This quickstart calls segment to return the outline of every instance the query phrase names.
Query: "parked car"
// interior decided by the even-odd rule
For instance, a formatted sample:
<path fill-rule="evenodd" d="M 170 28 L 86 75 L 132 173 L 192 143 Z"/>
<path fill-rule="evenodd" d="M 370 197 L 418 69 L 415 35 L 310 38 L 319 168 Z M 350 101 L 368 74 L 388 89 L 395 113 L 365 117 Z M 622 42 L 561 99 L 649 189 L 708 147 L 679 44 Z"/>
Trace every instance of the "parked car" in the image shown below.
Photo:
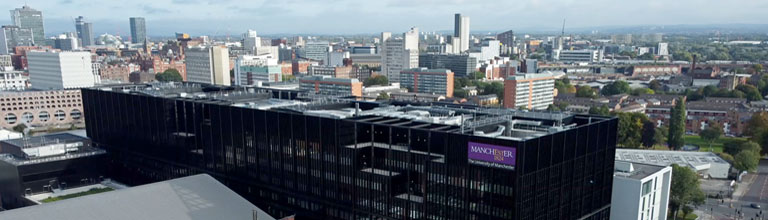
<path fill-rule="evenodd" d="M 760 209 L 761 207 L 759 204 L 753 203 L 749 205 L 751 206 L 751 207 L 756 209 Z"/>

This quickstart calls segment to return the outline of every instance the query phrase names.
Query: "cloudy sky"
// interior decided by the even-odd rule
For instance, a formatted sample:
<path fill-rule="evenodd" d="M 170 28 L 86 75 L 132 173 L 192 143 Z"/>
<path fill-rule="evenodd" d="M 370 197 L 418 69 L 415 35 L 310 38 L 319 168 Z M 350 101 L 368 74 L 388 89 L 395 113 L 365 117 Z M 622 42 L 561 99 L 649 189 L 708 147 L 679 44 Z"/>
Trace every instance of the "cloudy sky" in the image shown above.
<path fill-rule="evenodd" d="M 248 29 L 254 29 L 263 34 L 294 33 L 298 34 L 373 33 L 384 31 L 403 32 L 413 25 L 425 31 L 453 30 L 453 13 L 461 13 L 471 17 L 471 30 L 539 29 L 552 30 L 559 29 L 563 19 L 567 17 L 567 27 L 696 24 L 768 24 L 768 0 L 0 0 L 0 8 L 8 10 L 22 6 L 25 2 L 31 7 L 44 12 L 46 33 L 57 33 L 74 30 L 73 18 L 82 15 L 94 23 L 96 33 L 128 34 L 128 17 L 141 16 L 147 19 L 148 31 L 151 36 L 168 36 L 176 32 L 185 32 L 193 34 L 223 35 L 227 34 L 238 35 Z M 0 16 L 0 23 L 8 25 L 10 16 Z"/>

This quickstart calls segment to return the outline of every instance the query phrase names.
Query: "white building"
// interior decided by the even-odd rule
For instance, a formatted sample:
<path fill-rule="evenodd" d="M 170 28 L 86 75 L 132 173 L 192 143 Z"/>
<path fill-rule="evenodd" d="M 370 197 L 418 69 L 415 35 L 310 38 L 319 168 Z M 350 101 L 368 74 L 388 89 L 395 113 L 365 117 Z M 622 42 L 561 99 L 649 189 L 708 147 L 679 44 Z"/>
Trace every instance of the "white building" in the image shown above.
<path fill-rule="evenodd" d="M 661 166 L 668 166 L 672 164 L 690 168 L 702 176 L 710 178 L 727 179 L 732 165 L 721 158 L 714 153 L 710 152 L 680 151 L 637 150 L 633 149 L 616 149 L 615 161 L 620 161 L 649 164 Z"/>
<path fill-rule="evenodd" d="M 501 48 L 500 45 L 500 41 L 496 40 L 484 40 L 478 47 L 472 48 L 469 54 L 470 57 L 475 57 L 479 63 L 490 63 L 489 61 L 494 59 L 495 57 L 499 57 Z"/>
<path fill-rule="evenodd" d="M 24 137 L 22 133 L 4 129 L 0 129 L 0 141 L 6 140 L 17 139 Z"/>
<path fill-rule="evenodd" d="M 669 202 L 672 168 L 668 166 L 661 166 L 615 161 L 615 168 L 612 191 L 612 195 L 610 220 L 666 220 Z"/>
<path fill-rule="evenodd" d="M 259 81 L 264 82 L 277 82 L 282 81 L 281 68 L 278 64 L 278 58 L 271 54 L 264 54 L 260 55 L 240 55 L 235 62 L 234 74 L 235 80 L 235 85 L 251 85 L 258 84 Z"/>
<path fill-rule="evenodd" d="M 665 56 L 669 55 L 668 44 L 669 43 L 658 43 L 657 50 L 657 55 L 661 56 Z"/>
<path fill-rule="evenodd" d="M 187 81 L 192 82 L 207 83 L 221 85 L 230 85 L 229 64 L 229 56 L 227 47 L 223 46 L 211 46 L 213 47 L 199 48 L 191 48 L 186 51 L 186 54 Z"/>
<path fill-rule="evenodd" d="M 21 91 L 26 89 L 29 81 L 28 77 L 23 75 L 23 71 L 14 71 L 12 70 L 8 71 L 2 70 L 5 68 L 0 66 L 0 91 Z"/>
<path fill-rule="evenodd" d="M 398 82 L 400 71 L 418 67 L 419 53 L 419 33 L 417 28 L 413 27 L 408 32 L 404 33 L 402 38 L 392 37 L 391 32 L 383 32 L 381 37 L 382 43 L 380 54 L 381 54 L 381 73 L 388 78 L 390 82 Z"/>
<path fill-rule="evenodd" d="M 469 44 L 470 36 L 470 18 L 467 16 L 463 16 L 457 13 L 455 15 L 454 37 L 454 40 L 456 40 L 455 38 L 459 38 L 458 41 L 458 45 L 459 53 L 463 52 L 468 50 L 470 46 Z"/>
<path fill-rule="evenodd" d="M 535 110 L 543 110 L 553 103 L 556 89 L 554 88 L 555 79 L 563 77 L 565 74 L 562 72 L 550 72 L 548 71 L 544 73 L 519 73 L 513 76 L 508 77 L 504 82 L 504 100 L 503 104 L 505 108 L 523 108 Z"/>
<path fill-rule="evenodd" d="M 66 51 L 62 52 L 56 51 L 29 51 L 27 54 L 29 75 L 32 88 L 47 90 L 50 89 L 61 89 L 91 87 L 94 86 L 95 82 L 92 69 L 91 52 L 84 52 Z"/>
<path fill-rule="evenodd" d="M 328 53 L 332 51 L 332 47 L 330 46 L 329 42 L 325 41 L 314 41 L 312 42 L 307 42 L 303 50 L 303 55 L 302 57 L 316 61 L 327 62 Z"/>
<path fill-rule="evenodd" d="M 243 35 L 243 48 L 250 53 L 255 53 L 256 48 L 261 47 L 261 38 L 257 36 L 257 32 L 253 30 L 249 30 L 244 34 Z"/>
<path fill-rule="evenodd" d="M 324 63 L 327 66 L 342 66 L 344 65 L 343 61 L 347 58 L 350 58 L 350 53 L 347 51 L 334 51 L 329 53 L 327 57 L 328 60 Z"/>
<path fill-rule="evenodd" d="M 591 63 L 596 62 L 601 62 L 603 59 L 603 54 L 602 50 L 559 50 L 555 59 L 563 62 L 587 62 Z"/>

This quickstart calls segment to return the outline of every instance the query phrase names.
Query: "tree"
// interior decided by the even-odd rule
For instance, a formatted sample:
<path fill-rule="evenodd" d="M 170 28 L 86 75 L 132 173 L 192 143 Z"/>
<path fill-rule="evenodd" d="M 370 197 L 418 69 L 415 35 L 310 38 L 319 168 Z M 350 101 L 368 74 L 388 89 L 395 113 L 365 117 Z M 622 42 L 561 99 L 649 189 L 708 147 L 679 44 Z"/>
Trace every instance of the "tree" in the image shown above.
<path fill-rule="evenodd" d="M 703 204 L 705 200 L 705 194 L 700 188 L 698 175 L 694 171 L 687 167 L 682 167 L 676 164 L 672 164 L 672 179 L 670 189 L 670 205 L 674 212 L 674 216 L 677 216 L 677 212 L 687 205 L 693 205 L 695 206 Z"/>
<path fill-rule="evenodd" d="M 642 132 L 645 122 L 648 122 L 647 115 L 640 113 L 618 113 L 619 118 L 618 133 L 618 144 L 624 147 L 633 148 L 639 148 L 641 145 L 642 136 Z"/>
<path fill-rule="evenodd" d="M 364 81 L 364 85 L 366 86 L 370 86 L 377 85 L 385 86 L 389 85 L 389 82 L 386 76 L 382 75 L 373 75 Z"/>
<path fill-rule="evenodd" d="M 461 89 L 457 89 L 453 91 L 455 92 L 454 93 L 453 96 L 459 98 L 466 98 L 468 94 L 469 93 L 465 90 Z"/>
<path fill-rule="evenodd" d="M 721 137 L 723 133 L 723 129 L 721 125 L 716 123 L 712 123 L 712 125 L 710 125 L 702 131 L 699 134 L 700 137 L 708 142 L 709 144 L 710 151 L 712 152 L 712 143 L 717 140 Z"/>
<path fill-rule="evenodd" d="M 383 92 L 381 92 L 376 99 L 377 100 L 389 100 L 390 98 L 390 97 L 387 93 Z"/>
<path fill-rule="evenodd" d="M 649 88 L 638 88 L 631 91 L 630 94 L 634 96 L 637 96 L 645 94 L 655 94 L 655 91 Z"/>
<path fill-rule="evenodd" d="M 610 115 L 610 109 L 603 105 L 604 106 L 596 107 L 591 107 L 589 110 L 589 114 L 604 116 L 606 116 Z"/>
<path fill-rule="evenodd" d="M 13 131 L 21 133 L 24 133 L 24 130 L 28 127 L 25 124 L 21 123 L 17 125 L 12 128 Z"/>
<path fill-rule="evenodd" d="M 758 101 L 762 100 L 762 96 L 760 92 L 755 86 L 746 84 L 748 85 L 738 85 L 735 89 L 744 92 L 746 97 L 749 101 Z"/>
<path fill-rule="evenodd" d="M 758 165 L 759 159 L 760 158 L 756 152 L 747 150 L 748 151 L 744 151 L 740 152 L 734 156 L 733 165 L 733 167 L 739 170 L 740 171 L 754 171 L 756 170 Z"/>
<path fill-rule="evenodd" d="M 683 137 L 685 133 L 686 109 L 684 99 L 679 98 L 675 106 L 671 108 L 671 112 L 669 122 L 669 126 L 668 137 L 667 139 L 669 148 L 675 150 L 679 149 L 684 146 L 685 143 Z"/>
<path fill-rule="evenodd" d="M 644 54 L 637 57 L 638 59 L 643 60 L 654 60 L 655 58 L 655 56 L 653 54 L 649 53 L 644 53 Z"/>
<path fill-rule="evenodd" d="M 473 76 L 472 74 L 474 80 L 476 80 L 485 79 L 486 75 L 484 72 L 477 71 L 473 73 Z"/>
<path fill-rule="evenodd" d="M 662 127 L 657 127 L 655 130 L 654 140 L 655 144 L 661 145 L 667 142 L 668 132 L 668 127 L 664 126 L 660 126 Z"/>
<path fill-rule="evenodd" d="M 555 83 L 555 88 L 559 90 L 558 91 L 559 94 L 574 93 L 576 92 L 576 88 L 573 85 L 569 84 L 569 80 L 565 79 L 561 80 L 556 80 Z"/>
<path fill-rule="evenodd" d="M 181 75 L 178 70 L 174 69 L 171 68 L 161 73 L 156 74 L 155 79 L 161 82 L 179 82 L 183 81 L 183 77 Z"/>
<path fill-rule="evenodd" d="M 763 65 L 761 64 L 755 64 L 751 67 L 755 70 L 756 73 L 761 73 L 763 70 Z"/>
<path fill-rule="evenodd" d="M 663 86 L 660 81 L 656 80 L 653 80 L 649 82 L 649 88 L 655 91 L 659 91 L 663 90 Z"/>
<path fill-rule="evenodd" d="M 620 80 L 618 80 L 606 85 L 605 85 L 601 91 L 602 96 L 603 95 L 608 96 L 625 93 L 629 93 L 631 89 L 628 83 L 624 81 Z"/>
<path fill-rule="evenodd" d="M 761 146 L 764 153 L 768 153 L 768 112 L 760 111 L 762 112 L 757 112 L 753 114 L 751 118 L 747 121 L 745 135 L 750 136 L 750 140 L 757 143 Z"/>
<path fill-rule="evenodd" d="M 717 155 L 727 162 L 732 164 L 734 161 L 734 157 L 730 154 L 723 152 L 719 153 L 717 153 Z"/>
<path fill-rule="evenodd" d="M 645 121 L 643 124 L 642 130 L 641 141 L 643 146 L 647 148 L 651 148 L 656 142 L 656 134 L 657 134 L 655 125 L 653 122 L 649 121 Z"/>
<path fill-rule="evenodd" d="M 577 89 L 576 93 L 576 97 L 594 98 L 598 96 L 597 95 L 594 89 L 588 86 L 579 86 Z"/>
<path fill-rule="evenodd" d="M 292 81 L 296 80 L 296 77 L 294 75 L 288 74 L 282 74 L 282 80 L 285 81 Z"/>

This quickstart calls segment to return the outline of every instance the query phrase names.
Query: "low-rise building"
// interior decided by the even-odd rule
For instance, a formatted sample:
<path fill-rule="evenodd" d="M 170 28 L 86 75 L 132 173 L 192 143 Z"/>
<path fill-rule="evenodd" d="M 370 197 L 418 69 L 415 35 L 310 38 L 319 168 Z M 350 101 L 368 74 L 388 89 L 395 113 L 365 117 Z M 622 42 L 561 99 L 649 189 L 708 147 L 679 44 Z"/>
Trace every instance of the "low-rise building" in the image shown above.
<path fill-rule="evenodd" d="M 51 90 L 49 91 L 33 91 L 11 92 L 4 92 L 0 93 L 0 128 L 4 128 L 9 129 L 19 124 L 24 124 L 28 126 L 50 126 L 76 124 L 83 123 L 83 115 L 82 98 L 79 90 Z"/>
<path fill-rule="evenodd" d="M 441 101 L 446 99 L 445 95 L 434 94 L 412 93 L 391 93 L 390 96 L 390 100 L 394 101 L 405 102 L 428 103 Z"/>
<path fill-rule="evenodd" d="M 2 71 L 3 67 L 0 67 L 0 91 L 20 91 L 24 90 L 28 87 L 29 83 L 29 77 L 24 75 L 22 71 Z"/>
<path fill-rule="evenodd" d="M 616 161 L 614 168 L 614 174 L 612 192 L 611 213 L 610 220 L 643 220 L 647 219 L 660 220 L 666 220 L 669 203 L 671 181 L 672 175 L 672 168 L 668 166 L 660 166 L 638 163 Z"/>
<path fill-rule="evenodd" d="M 731 171 L 731 164 L 721 158 L 712 152 L 686 151 L 670 151 L 648 150 L 626 149 L 616 149 L 615 157 L 615 161 L 620 161 L 624 162 L 648 164 L 666 167 L 676 163 L 678 166 L 687 167 L 695 171 L 701 176 L 710 178 L 723 179 L 728 178 Z"/>
<path fill-rule="evenodd" d="M 431 69 L 447 69 L 455 73 L 457 77 L 464 77 L 471 76 L 477 69 L 478 62 L 476 58 L 468 55 L 454 54 L 420 54 L 419 57 L 419 67 L 425 67 Z"/>
<path fill-rule="evenodd" d="M 554 85 L 555 79 L 561 77 L 564 73 L 557 73 L 547 72 L 545 73 L 521 73 L 507 78 L 504 82 L 504 100 L 503 104 L 505 108 L 523 108 L 541 110 L 545 109 L 550 105 L 554 103 L 554 99 L 556 92 Z"/>
<path fill-rule="evenodd" d="M 310 91 L 315 93 L 322 94 L 339 95 L 362 96 L 362 82 L 356 79 L 335 78 L 328 76 L 306 76 L 299 79 L 301 89 L 306 91 Z"/>

